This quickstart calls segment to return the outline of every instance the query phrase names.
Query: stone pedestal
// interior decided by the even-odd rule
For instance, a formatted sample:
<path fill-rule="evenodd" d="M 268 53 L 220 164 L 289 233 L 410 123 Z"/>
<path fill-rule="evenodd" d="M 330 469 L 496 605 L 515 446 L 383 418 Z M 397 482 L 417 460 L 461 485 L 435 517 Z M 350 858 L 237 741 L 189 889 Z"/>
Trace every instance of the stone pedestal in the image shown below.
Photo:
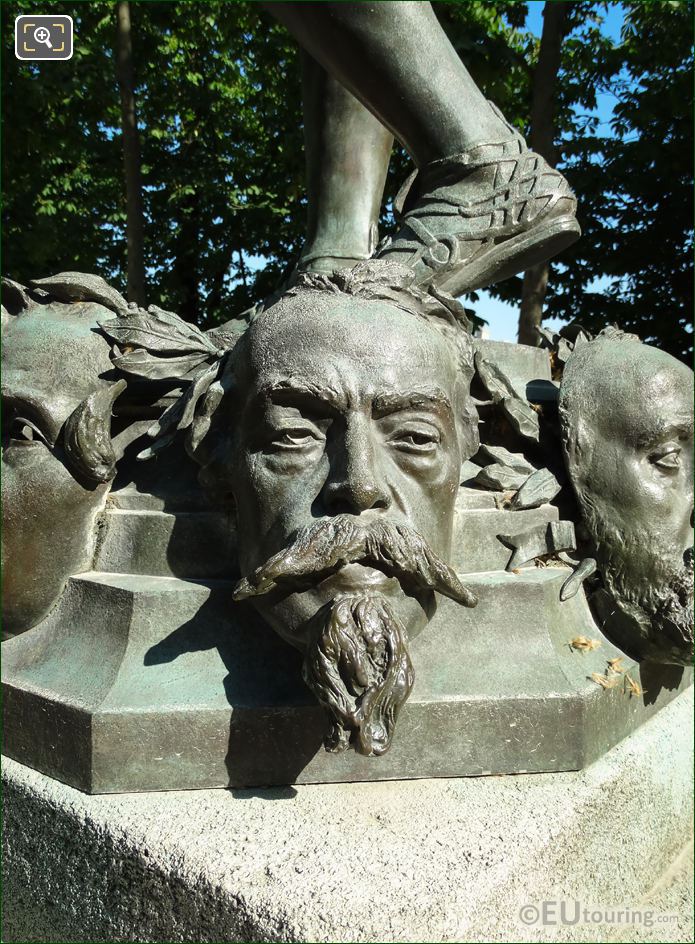
<path fill-rule="evenodd" d="M 434 621 L 411 645 L 417 685 L 402 713 L 395 742 L 384 757 L 326 753 L 321 744 L 326 719 L 302 682 L 298 655 L 247 610 L 244 619 L 229 620 L 235 611 L 229 586 L 171 578 L 116 574 L 88 574 L 71 580 L 60 607 L 41 627 L 3 644 L 5 752 L 43 772 L 91 793 L 364 780 L 383 780 L 577 769 L 585 766 L 670 701 L 688 682 L 690 673 L 676 667 L 624 664 L 646 692 L 632 697 L 624 683 L 605 691 L 590 676 L 605 671 L 607 660 L 621 655 L 594 625 L 583 594 L 561 605 L 558 592 L 568 570 L 549 568 L 510 573 L 469 574 L 465 581 L 480 597 L 478 609 L 465 610 L 443 600 Z M 601 646 L 592 652 L 574 651 L 569 642 L 582 633 L 595 637 Z M 162 640 L 162 623 L 171 629 Z"/>
<path fill-rule="evenodd" d="M 557 520 L 558 510 L 550 505 L 518 513 L 498 508 L 494 495 L 462 486 L 457 502 L 454 567 L 481 599 L 471 611 L 443 599 L 431 623 L 411 644 L 416 681 L 389 753 L 377 758 L 324 752 L 325 716 L 301 679 L 300 655 L 261 623 L 251 607 L 232 603 L 232 583 L 219 578 L 233 570 L 234 531 L 226 515 L 186 505 L 171 513 L 158 506 L 161 499 L 126 488 L 113 492 L 104 521 L 94 571 L 71 578 L 62 600 L 50 616 L 30 632 L 3 643 L 4 749 L 12 758 L 91 793 L 363 780 L 419 778 L 568 770 L 584 767 L 664 706 L 689 683 L 690 672 L 674 666 L 638 666 L 624 656 L 624 665 L 646 693 L 631 697 L 622 685 L 606 692 L 590 676 L 606 672 L 607 660 L 621 655 L 594 622 L 583 592 L 561 604 L 560 589 L 569 572 L 563 565 L 506 572 L 512 551 L 496 538 Z M 592 652 L 573 650 L 570 640 L 583 634 L 601 644 Z"/>
<path fill-rule="evenodd" d="M 692 941 L 692 927 L 685 915 L 651 929 L 599 926 L 528 926 L 520 914 L 521 907 L 549 900 L 578 900 L 585 905 L 652 907 L 678 904 L 679 895 L 654 888 L 687 841 L 692 815 L 692 693 L 684 693 L 601 758 L 580 772 L 392 782 L 310 785 L 262 790 L 205 791 L 89 796 L 9 760 L 4 771 L 5 829 L 4 942 L 42 942 L 415 941 Z"/>

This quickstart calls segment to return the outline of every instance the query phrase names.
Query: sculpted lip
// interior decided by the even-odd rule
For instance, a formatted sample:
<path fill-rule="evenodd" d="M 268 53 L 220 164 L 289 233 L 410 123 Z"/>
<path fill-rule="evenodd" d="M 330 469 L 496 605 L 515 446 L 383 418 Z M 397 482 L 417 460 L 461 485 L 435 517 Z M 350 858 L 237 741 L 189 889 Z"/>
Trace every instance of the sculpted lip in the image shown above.
<path fill-rule="evenodd" d="M 389 584 L 398 585 L 396 578 L 389 577 L 381 571 L 375 568 L 357 563 L 352 563 L 343 567 L 338 571 L 325 579 L 320 585 L 322 588 L 328 586 L 332 589 L 344 590 L 379 589 L 386 589 Z"/>

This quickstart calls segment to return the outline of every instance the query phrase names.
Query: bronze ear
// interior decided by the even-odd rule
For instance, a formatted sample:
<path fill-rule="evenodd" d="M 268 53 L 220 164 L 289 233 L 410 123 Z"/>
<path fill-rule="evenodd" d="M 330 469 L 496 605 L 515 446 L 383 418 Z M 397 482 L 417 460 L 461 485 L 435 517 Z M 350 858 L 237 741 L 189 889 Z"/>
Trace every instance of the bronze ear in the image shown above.
<path fill-rule="evenodd" d="M 64 429 L 64 448 L 71 466 L 76 472 L 91 482 L 98 483 L 108 482 L 115 476 L 117 456 L 114 450 L 110 432 L 113 403 L 127 386 L 126 380 L 120 380 L 95 392 L 82 401 L 66 421 Z"/>

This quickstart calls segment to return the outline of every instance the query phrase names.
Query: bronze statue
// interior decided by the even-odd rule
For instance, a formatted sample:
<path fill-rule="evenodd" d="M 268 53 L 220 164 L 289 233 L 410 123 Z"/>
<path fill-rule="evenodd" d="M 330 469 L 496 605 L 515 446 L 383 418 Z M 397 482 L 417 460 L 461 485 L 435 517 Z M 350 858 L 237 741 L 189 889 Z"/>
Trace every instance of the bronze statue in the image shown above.
<path fill-rule="evenodd" d="M 171 408 L 177 423 L 185 415 L 189 450 L 202 467 L 201 479 L 219 497 L 229 493 L 236 509 L 239 561 L 244 578 L 236 588 L 236 600 L 249 598 L 278 634 L 304 653 L 304 678 L 332 717 L 328 746 L 341 750 L 351 743 L 363 754 L 381 754 L 389 747 L 397 715 L 414 682 L 407 641 L 421 631 L 435 610 L 434 590 L 470 607 L 477 602 L 449 566 L 454 509 L 463 463 L 478 449 L 477 418 L 468 393 L 473 369 L 472 344 L 464 309 L 452 299 L 440 300 L 410 286 L 410 270 L 378 260 L 332 275 L 301 275 L 297 284 L 252 321 L 225 359 L 206 369 L 207 383 L 191 385 L 186 409 Z M 126 319 L 103 324 L 105 332 L 129 342 L 143 343 Z M 165 416 L 154 429 L 156 452 L 158 436 L 171 434 Z"/>
<path fill-rule="evenodd" d="M 268 3 L 303 45 L 309 208 L 307 243 L 289 285 L 243 316 L 208 333 L 155 306 L 140 310 L 96 277 L 67 272 L 24 288 L 8 281 L 4 350 L 5 601 L 13 629 L 32 629 L 5 644 L 5 723 L 11 755 L 72 783 L 96 791 L 571 769 L 582 766 L 645 719 L 598 670 L 623 659 L 611 638 L 637 659 L 685 664 L 692 655 L 692 373 L 663 353 L 609 331 L 592 342 L 578 332 L 562 381 L 559 405 L 566 465 L 581 511 L 568 512 L 551 361 L 535 350 L 478 341 L 455 295 L 493 283 L 553 255 L 579 237 L 574 197 L 563 177 L 531 150 L 477 88 L 436 21 L 429 2 L 339 3 Z M 94 555 L 96 526 L 126 442 L 151 464 L 150 487 L 110 496 L 112 554 Z M 418 167 L 398 196 L 398 230 L 379 244 L 376 230 L 392 135 L 400 140 Z M 182 520 L 206 537 L 173 565 L 170 542 Z M 210 498 L 196 487 L 172 500 L 171 479 L 185 478 L 183 444 Z M 600 575 L 595 626 L 580 589 L 596 560 Z M 193 557 L 204 544 L 222 564 L 208 583 Z M 127 385 L 134 402 L 128 419 L 112 421 L 112 405 Z M 580 657 L 571 643 L 588 631 L 598 636 Z M 664 680 L 659 706 L 674 695 L 681 678 Z M 577 548 L 586 555 L 568 579 L 567 570 Z M 78 651 L 66 672 L 65 641 Z M 316 700 L 299 685 L 300 672 Z"/>
<path fill-rule="evenodd" d="M 99 303 L 66 303 L 42 290 L 36 293 L 6 282 L 3 293 L 9 296 L 3 316 L 2 394 L 3 402 L 2 490 L 3 518 L 3 620 L 5 633 L 12 634 L 26 630 L 44 618 L 60 596 L 69 576 L 90 568 L 95 545 L 97 516 L 103 508 L 115 472 L 116 456 L 111 439 L 111 408 L 127 383 L 115 377 L 108 344 L 96 323 L 113 313 Z"/>
<path fill-rule="evenodd" d="M 309 202 L 309 230 L 298 268 L 324 272 L 371 257 L 393 134 L 411 155 L 417 170 L 404 185 L 396 202 L 400 217 L 398 230 L 378 247 L 376 255 L 411 267 L 413 284 L 426 288 L 431 285 L 456 296 L 504 279 L 557 254 L 581 235 L 575 218 L 576 200 L 565 179 L 527 146 L 494 105 L 483 97 L 436 19 L 430 3 L 390 0 L 381 3 L 271 2 L 263 5 L 290 30 L 308 55 L 303 58 L 303 90 Z"/>

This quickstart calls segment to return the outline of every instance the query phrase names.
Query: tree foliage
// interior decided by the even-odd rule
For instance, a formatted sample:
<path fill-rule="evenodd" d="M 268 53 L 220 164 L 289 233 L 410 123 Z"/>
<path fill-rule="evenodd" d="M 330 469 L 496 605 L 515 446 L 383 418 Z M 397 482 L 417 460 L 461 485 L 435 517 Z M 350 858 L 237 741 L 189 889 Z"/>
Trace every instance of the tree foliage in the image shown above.
<path fill-rule="evenodd" d="M 253 3 L 217 3 L 131 3 L 145 207 L 145 257 L 150 297 L 204 326 L 225 320 L 273 289 L 300 246 L 304 224 L 303 151 L 298 56 L 291 38 Z M 55 13 L 70 13 L 75 21 L 75 55 L 69 63 L 22 63 L 7 54 L 3 60 L 5 96 L 4 204 L 5 268 L 21 280 L 60 270 L 98 271 L 125 288 L 125 207 L 118 91 L 114 59 L 116 3 L 96 1 L 54 5 Z M 2 4 L 4 42 L 10 47 L 15 15 L 32 10 L 33 2 Z M 265 262 L 257 272 L 251 271 L 249 262 L 258 256 Z"/>
<path fill-rule="evenodd" d="M 51 12 L 74 15 L 77 37 L 73 58 L 67 63 L 20 63 L 12 53 L 15 16 L 35 10 L 35 3 L 1 4 L 3 51 L 3 269 L 23 281 L 62 270 L 95 271 L 113 279 L 123 272 L 123 231 L 126 207 L 122 191 L 121 151 L 113 133 L 119 119 L 119 100 L 114 71 L 103 50 L 112 42 L 111 28 L 115 6 L 111 4 L 56 4 Z"/>
<path fill-rule="evenodd" d="M 204 327 L 227 320 L 274 288 L 299 251 L 304 227 L 304 171 L 298 55 L 293 41 L 256 3 L 215 1 L 150 3 L 132 0 L 133 48 L 143 167 L 146 261 L 149 297 Z M 613 44 L 602 28 L 606 2 L 567 3 L 570 28 L 563 44 L 556 107 L 558 161 L 578 194 L 584 237 L 552 266 L 545 314 L 584 322 L 590 329 L 616 322 L 684 358 L 690 354 L 692 211 L 692 2 L 626 2 L 622 41 Z M 4 269 L 20 280 L 63 270 L 97 271 L 125 288 L 125 201 L 118 94 L 114 58 L 116 4 L 110 0 L 53 3 L 52 12 L 71 14 L 76 23 L 75 55 L 68 63 L 25 63 L 4 55 Z M 514 0 L 457 0 L 433 4 L 440 21 L 478 84 L 522 133 L 528 133 L 533 72 L 538 54 L 539 39 L 525 28 L 528 4 Z M 35 0 L 15 0 L 1 4 L 4 50 L 11 49 L 15 15 L 38 9 Z M 383 225 L 390 226 L 389 202 L 411 166 L 406 154 L 396 148 L 389 175 Z M 495 295 L 519 303 L 522 279 L 513 278 L 495 287 Z M 608 93 L 614 104 L 612 125 L 602 125 L 596 114 L 597 100 Z"/>
<path fill-rule="evenodd" d="M 552 264 L 544 316 L 580 322 L 593 331 L 614 323 L 690 363 L 692 354 L 693 149 L 692 134 L 693 92 L 693 3 L 663 0 L 623 3 L 624 23 L 620 43 L 613 43 L 602 27 L 608 3 L 600 2 L 567 3 L 571 26 L 563 44 L 555 112 L 558 163 L 578 195 L 583 238 Z M 518 16 L 525 4 L 470 4 L 452 4 L 443 21 L 451 36 L 455 29 L 475 39 L 459 49 L 479 84 L 526 135 L 529 131 L 531 81 L 538 54 L 538 40 L 519 28 L 524 17 L 512 21 L 508 7 Z M 493 287 L 493 294 L 517 304 L 521 297 L 521 276 Z M 613 117 L 606 125 L 596 112 L 599 99 L 608 96 L 613 106 Z M 470 15 L 480 6 L 482 36 L 471 29 Z M 492 77 L 487 70 L 494 61 L 501 63 Z M 509 51 L 502 60 L 498 48 L 506 43 Z"/>
<path fill-rule="evenodd" d="M 693 148 L 692 135 L 693 89 L 692 81 L 693 11 L 691 2 L 636 2 L 627 4 L 621 45 L 609 50 L 604 63 L 610 79 L 602 85 L 615 96 L 611 128 L 601 127 L 595 118 L 586 119 L 583 131 L 563 142 L 569 176 L 579 196 L 583 238 L 566 253 L 550 287 L 546 313 L 568 320 L 575 318 L 594 331 L 612 322 L 688 361 L 692 358 Z"/>

